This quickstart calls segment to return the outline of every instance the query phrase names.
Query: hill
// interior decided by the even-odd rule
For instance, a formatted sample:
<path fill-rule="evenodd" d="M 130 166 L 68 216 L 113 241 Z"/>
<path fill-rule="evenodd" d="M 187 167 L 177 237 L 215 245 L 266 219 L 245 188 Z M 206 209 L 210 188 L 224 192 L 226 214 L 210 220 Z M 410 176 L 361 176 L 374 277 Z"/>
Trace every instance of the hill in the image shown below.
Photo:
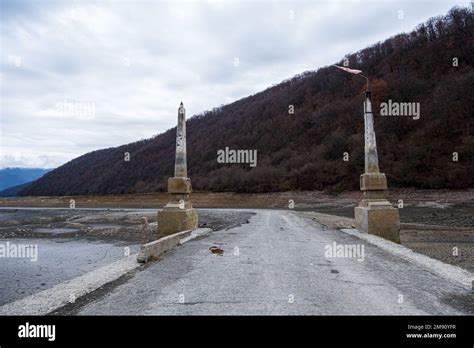
<path fill-rule="evenodd" d="M 192 117 L 187 121 L 188 149 L 188 172 L 195 190 L 254 192 L 330 189 L 337 192 L 349 189 L 358 189 L 359 176 L 363 171 L 363 124 L 362 109 L 364 81 L 330 66 L 301 74 L 256 94 Z M 346 56 L 350 67 L 363 70 L 372 80 L 375 121 L 381 170 L 387 174 L 389 186 L 425 188 L 462 188 L 473 187 L 474 159 L 474 122 L 472 115 L 474 104 L 474 36 L 472 12 L 465 8 L 453 8 L 447 15 L 432 18 L 409 33 L 403 33 Z M 79 157 L 50 172 L 21 190 L 19 195 L 66 195 L 139 193 L 165 190 L 167 178 L 173 174 L 175 137 L 174 128 L 152 138 L 118 147 L 95 151 Z M 417 121 L 410 117 L 385 117 L 378 115 L 380 103 L 388 100 L 420 103 L 421 115 Z M 250 149 L 258 151 L 258 165 L 254 168 L 247 165 L 217 163 L 217 151 L 226 147 L 233 149 Z M 131 161 L 124 161 L 124 152 L 130 152 Z M 344 152 L 348 153 L 350 161 L 343 161 Z M 294 115 L 288 112 L 290 104 L 294 106 Z M 458 160 L 454 161 L 453 153 L 457 153 Z"/>

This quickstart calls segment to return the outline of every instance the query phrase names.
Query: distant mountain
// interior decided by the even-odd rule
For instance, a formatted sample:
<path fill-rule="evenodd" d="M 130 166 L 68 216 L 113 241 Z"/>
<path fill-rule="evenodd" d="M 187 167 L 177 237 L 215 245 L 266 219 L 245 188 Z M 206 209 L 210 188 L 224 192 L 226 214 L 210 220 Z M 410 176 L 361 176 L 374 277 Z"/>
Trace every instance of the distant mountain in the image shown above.
<path fill-rule="evenodd" d="M 31 182 L 30 182 L 7 188 L 1 191 L 0 192 L 0 197 L 11 197 L 18 196 L 19 192 L 28 186 Z"/>
<path fill-rule="evenodd" d="M 193 117 L 187 121 L 188 148 L 188 170 L 194 189 L 203 190 L 252 192 L 329 189 L 335 191 L 358 189 L 359 175 L 363 172 L 364 132 L 362 111 L 364 80 L 330 66 L 301 74 L 256 94 Z M 472 12 L 466 8 L 453 8 L 447 15 L 431 18 L 411 32 L 398 35 L 345 57 L 350 67 L 363 70 L 372 80 L 373 102 L 381 171 L 386 172 L 390 186 L 428 188 L 461 188 L 474 187 L 474 120 L 472 116 L 474 108 L 474 28 Z M 111 194 L 162 191 L 166 189 L 167 178 L 173 174 L 175 142 L 175 129 L 171 129 L 150 139 L 112 148 L 92 152 L 79 157 L 48 173 L 20 191 L 20 195 L 56 195 Z M 226 148 L 258 150 L 258 162 L 255 168 L 246 165 L 217 163 L 217 152 Z M 383 117 L 379 113 L 381 103 L 390 101 L 420 103 L 421 117 L 415 120 L 411 117 Z M 130 152 L 130 161 L 124 161 L 124 152 Z M 347 162 L 343 160 L 345 151 L 349 157 Z M 294 106 L 294 115 L 288 112 Z"/>
<path fill-rule="evenodd" d="M 5 168 L 0 170 L 0 190 L 23 184 L 28 182 L 33 181 L 41 177 L 46 173 L 53 169 L 31 168 Z"/>

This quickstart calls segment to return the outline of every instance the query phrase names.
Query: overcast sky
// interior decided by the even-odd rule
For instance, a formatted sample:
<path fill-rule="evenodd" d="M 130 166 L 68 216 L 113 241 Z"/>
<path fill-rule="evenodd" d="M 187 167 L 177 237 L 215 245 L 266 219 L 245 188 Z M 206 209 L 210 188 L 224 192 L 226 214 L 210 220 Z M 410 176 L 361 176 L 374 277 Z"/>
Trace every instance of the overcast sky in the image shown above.
<path fill-rule="evenodd" d="M 56 167 L 80 155 L 98 149 L 121 145 L 152 136 L 175 126 L 180 101 L 184 102 L 188 117 L 255 93 L 299 73 L 334 63 L 345 55 L 404 31 L 408 31 L 430 17 L 445 13 L 454 5 L 469 6 L 469 1 L 432 0 L 428 1 L 264 1 L 176 1 L 164 2 L 138 1 L 1 1 L 1 56 L 0 75 L 1 97 L 0 112 L 1 120 L 0 167 Z"/>

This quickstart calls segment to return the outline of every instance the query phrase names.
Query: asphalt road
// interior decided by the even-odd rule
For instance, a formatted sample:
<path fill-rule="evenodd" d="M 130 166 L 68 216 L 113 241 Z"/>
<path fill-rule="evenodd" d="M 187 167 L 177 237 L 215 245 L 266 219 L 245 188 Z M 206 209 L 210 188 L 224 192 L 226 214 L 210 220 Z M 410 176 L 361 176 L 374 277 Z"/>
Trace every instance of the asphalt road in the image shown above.
<path fill-rule="evenodd" d="M 82 306 L 74 309 L 72 314 L 135 315 L 357 315 L 436 315 L 467 314 L 472 303 L 472 295 L 461 286 L 353 236 L 340 231 L 326 230 L 316 223 L 290 211 L 258 210 L 249 223 L 230 229 L 216 232 L 178 247 L 158 261 L 136 273 L 124 282 L 98 295 L 91 294 Z M 364 257 L 361 261 L 353 257 L 327 257 L 325 248 L 334 244 L 339 245 L 364 245 Z"/>

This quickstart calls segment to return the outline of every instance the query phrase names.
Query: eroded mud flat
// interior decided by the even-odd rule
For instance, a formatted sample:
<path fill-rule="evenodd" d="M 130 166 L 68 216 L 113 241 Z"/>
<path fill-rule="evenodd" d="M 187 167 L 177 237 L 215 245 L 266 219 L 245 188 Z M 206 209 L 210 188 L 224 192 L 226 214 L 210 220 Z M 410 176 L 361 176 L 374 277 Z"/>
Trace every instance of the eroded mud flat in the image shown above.
<path fill-rule="evenodd" d="M 135 241 L 139 241 L 143 236 L 145 228 L 150 228 L 147 218 L 153 223 L 153 215 L 151 211 L 138 213 L 126 211 L 103 209 L 66 209 L 44 208 L 4 208 L 0 210 L 0 237 L 5 238 L 13 238 L 17 237 L 28 238 L 61 238 L 68 237 L 73 238 L 84 237 L 102 239 L 113 239 Z"/>
<path fill-rule="evenodd" d="M 95 269 L 111 263 L 138 251 L 138 244 L 121 241 L 112 241 L 106 242 L 81 238 L 10 238 L 0 240 L 0 249 L 3 249 L 5 254 L 0 259 L 0 305 L 14 301 L 35 293 L 52 287 L 62 282 L 75 278 Z M 28 252 L 19 252 L 28 247 Z M 74 294 L 71 294 L 71 301 L 74 301 Z"/>

